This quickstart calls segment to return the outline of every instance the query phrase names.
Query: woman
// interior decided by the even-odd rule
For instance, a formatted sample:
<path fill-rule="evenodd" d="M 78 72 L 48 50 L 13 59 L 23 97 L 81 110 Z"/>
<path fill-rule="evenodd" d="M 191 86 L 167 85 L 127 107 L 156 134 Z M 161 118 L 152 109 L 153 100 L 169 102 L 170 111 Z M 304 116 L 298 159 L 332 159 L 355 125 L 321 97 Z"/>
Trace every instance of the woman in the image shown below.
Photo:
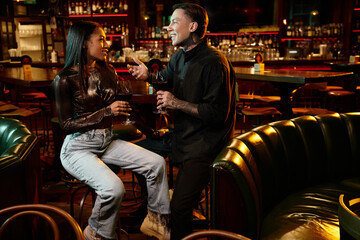
<path fill-rule="evenodd" d="M 148 194 L 148 214 L 140 228 L 143 233 L 162 239 L 167 238 L 169 234 L 167 226 L 170 212 L 168 187 L 165 161 L 161 156 L 125 141 L 112 139 L 112 123 L 113 117 L 121 115 L 128 116 L 131 109 L 129 103 L 115 100 L 117 76 L 113 67 L 106 63 L 109 45 L 106 41 L 106 37 L 102 28 L 97 22 L 76 22 L 69 29 L 66 52 L 66 59 L 64 69 L 54 78 L 54 85 L 57 114 L 60 120 L 60 124 L 66 135 L 60 154 L 62 164 L 66 170 L 76 178 L 86 183 L 96 191 L 97 198 L 86 228 L 84 232 L 85 239 L 114 239 L 121 203 L 125 193 L 124 185 L 120 179 L 106 164 L 112 164 L 143 175 L 146 179 Z"/>

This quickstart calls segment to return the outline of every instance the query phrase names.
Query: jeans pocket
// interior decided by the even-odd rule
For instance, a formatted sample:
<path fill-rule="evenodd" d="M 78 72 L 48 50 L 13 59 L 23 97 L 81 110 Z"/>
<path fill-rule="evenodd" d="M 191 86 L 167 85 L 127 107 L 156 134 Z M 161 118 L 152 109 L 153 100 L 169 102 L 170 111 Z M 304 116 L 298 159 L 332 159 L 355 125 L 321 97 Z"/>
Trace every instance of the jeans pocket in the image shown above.
<path fill-rule="evenodd" d="M 72 138 L 71 139 L 75 141 L 86 142 L 86 141 L 90 141 L 92 137 L 91 131 L 87 131 L 89 132 L 81 133 L 76 133 L 72 134 Z"/>

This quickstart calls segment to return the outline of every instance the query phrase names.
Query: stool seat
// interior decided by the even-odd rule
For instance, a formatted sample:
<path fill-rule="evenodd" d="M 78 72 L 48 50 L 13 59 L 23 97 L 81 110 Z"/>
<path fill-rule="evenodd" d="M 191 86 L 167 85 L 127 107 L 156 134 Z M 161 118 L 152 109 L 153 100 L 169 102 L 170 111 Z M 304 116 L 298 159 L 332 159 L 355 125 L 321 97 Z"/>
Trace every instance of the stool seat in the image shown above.
<path fill-rule="evenodd" d="M 280 96 L 257 96 L 253 98 L 255 99 L 254 100 L 260 101 L 263 102 L 271 103 L 272 102 L 278 102 L 282 99 L 281 98 Z"/>
<path fill-rule="evenodd" d="M 116 139 L 120 139 L 125 141 L 129 141 L 136 140 L 142 137 L 142 132 L 139 130 L 133 125 L 114 124 L 113 126 L 113 130 L 114 138 Z"/>
<path fill-rule="evenodd" d="M 293 114 L 298 115 L 315 115 L 328 114 L 332 114 L 336 112 L 328 110 L 327 109 L 319 108 L 307 108 L 295 107 L 297 108 L 292 108 Z"/>
<path fill-rule="evenodd" d="M 328 92 L 328 95 L 333 96 L 350 96 L 355 95 L 355 93 L 351 91 L 343 90 L 332 90 Z"/>
<path fill-rule="evenodd" d="M 332 90 L 334 91 L 330 91 L 327 93 L 328 103 L 328 108 L 337 112 L 347 112 L 354 111 L 356 108 L 356 93 L 352 91 L 344 90 Z"/>
<path fill-rule="evenodd" d="M 0 109 L 0 113 L 5 113 L 11 111 L 13 111 L 19 109 L 19 107 L 12 104 L 1 104 Z"/>
<path fill-rule="evenodd" d="M 249 108 L 244 108 L 240 110 L 241 114 L 249 116 L 269 115 L 280 114 L 280 112 L 274 107 L 251 107 Z"/>
<path fill-rule="evenodd" d="M 327 86 L 326 87 L 327 92 L 328 91 L 337 90 L 344 90 L 344 88 L 340 86 L 333 86 L 329 85 Z"/>

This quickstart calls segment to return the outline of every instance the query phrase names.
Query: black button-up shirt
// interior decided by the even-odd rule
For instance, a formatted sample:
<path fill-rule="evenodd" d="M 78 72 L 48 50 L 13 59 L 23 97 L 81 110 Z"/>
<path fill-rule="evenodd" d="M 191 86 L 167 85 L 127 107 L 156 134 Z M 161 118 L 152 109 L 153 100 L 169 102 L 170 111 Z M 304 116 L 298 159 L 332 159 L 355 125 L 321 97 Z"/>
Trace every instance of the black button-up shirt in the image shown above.
<path fill-rule="evenodd" d="M 186 52 L 181 49 L 173 55 L 165 69 L 160 72 L 161 78 L 167 80 L 172 87 L 175 97 L 188 102 L 198 104 L 198 109 L 200 118 L 194 117 L 179 110 L 175 110 L 173 147 L 173 155 L 174 161 L 179 162 L 196 158 L 214 158 L 219 152 L 225 143 L 232 137 L 235 120 L 235 76 L 231 65 L 227 59 L 216 49 L 207 45 L 205 39 L 193 49 Z"/>

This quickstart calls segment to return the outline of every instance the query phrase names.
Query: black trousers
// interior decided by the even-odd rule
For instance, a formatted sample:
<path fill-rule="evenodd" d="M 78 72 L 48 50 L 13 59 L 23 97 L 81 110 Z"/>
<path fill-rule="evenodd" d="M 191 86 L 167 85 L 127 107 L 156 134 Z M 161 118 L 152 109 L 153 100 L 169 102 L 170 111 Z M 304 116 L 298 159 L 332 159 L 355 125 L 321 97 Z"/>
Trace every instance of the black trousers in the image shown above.
<path fill-rule="evenodd" d="M 192 232 L 193 228 L 192 226 L 193 214 L 193 210 L 200 198 L 202 190 L 205 188 L 210 178 L 210 166 L 214 159 L 191 159 L 180 164 L 178 173 L 175 184 L 174 192 L 171 203 L 171 240 L 177 240 L 181 239 Z"/>

